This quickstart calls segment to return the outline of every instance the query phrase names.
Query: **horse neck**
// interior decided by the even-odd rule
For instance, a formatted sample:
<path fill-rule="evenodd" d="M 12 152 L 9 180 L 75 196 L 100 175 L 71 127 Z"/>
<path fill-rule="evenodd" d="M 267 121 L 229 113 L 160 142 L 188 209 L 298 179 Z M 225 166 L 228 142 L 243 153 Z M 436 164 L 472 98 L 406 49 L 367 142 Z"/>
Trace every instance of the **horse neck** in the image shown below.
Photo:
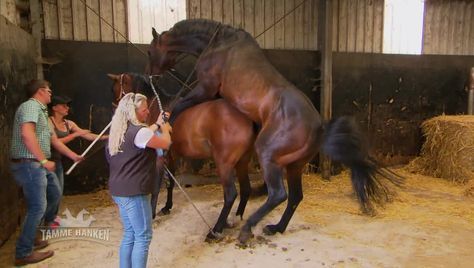
<path fill-rule="evenodd" d="M 197 56 L 201 54 L 206 48 L 211 40 L 211 36 L 205 35 L 206 34 L 198 35 L 193 34 L 192 36 L 186 35 L 181 35 L 173 39 L 173 41 L 168 45 L 172 51 L 177 51 L 182 53 L 191 54 Z"/>

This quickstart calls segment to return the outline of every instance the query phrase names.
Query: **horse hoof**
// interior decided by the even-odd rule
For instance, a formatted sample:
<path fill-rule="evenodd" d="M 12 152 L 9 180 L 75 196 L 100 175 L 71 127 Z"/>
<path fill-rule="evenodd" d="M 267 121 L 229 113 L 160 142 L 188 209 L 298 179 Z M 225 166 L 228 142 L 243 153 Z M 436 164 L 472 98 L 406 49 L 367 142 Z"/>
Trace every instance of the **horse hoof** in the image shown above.
<path fill-rule="evenodd" d="M 219 233 L 215 232 L 209 232 L 206 237 L 205 242 L 210 243 L 218 242 L 222 240 L 223 239 L 223 235 Z"/>
<path fill-rule="evenodd" d="M 226 222 L 224 226 L 224 228 L 225 228 L 229 229 L 234 228 L 235 225 L 232 223 Z"/>
<path fill-rule="evenodd" d="M 273 235 L 277 233 L 278 232 L 280 232 L 277 227 L 277 225 L 268 225 L 263 228 L 263 233 L 267 235 Z"/>
<path fill-rule="evenodd" d="M 241 245 L 247 245 L 247 241 L 251 238 L 255 237 L 254 236 L 251 231 L 244 231 L 242 230 L 239 235 L 238 239 Z"/>
<path fill-rule="evenodd" d="M 166 209 L 161 209 L 159 213 L 157 214 L 160 216 L 169 215 L 170 214 L 170 210 Z"/>

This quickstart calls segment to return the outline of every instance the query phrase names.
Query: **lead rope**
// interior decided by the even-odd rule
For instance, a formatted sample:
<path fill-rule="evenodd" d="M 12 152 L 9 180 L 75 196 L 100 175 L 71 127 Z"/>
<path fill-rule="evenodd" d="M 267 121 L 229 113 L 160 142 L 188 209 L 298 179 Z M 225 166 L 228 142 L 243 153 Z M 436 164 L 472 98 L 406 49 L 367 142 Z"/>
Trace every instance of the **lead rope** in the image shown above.
<path fill-rule="evenodd" d="M 173 180 L 181 191 L 182 191 L 187 200 L 190 202 L 198 214 L 202 219 L 204 223 L 208 226 L 209 230 L 209 232 L 213 234 L 214 236 L 218 235 L 213 231 L 211 226 L 206 220 L 202 214 L 189 196 L 182 187 L 178 181 L 171 172 L 165 164 L 164 166 L 165 170 Z M 161 101 L 157 91 L 156 90 L 152 80 L 153 76 L 149 76 L 150 84 L 157 101 L 158 106 L 160 114 L 162 111 L 163 113 L 163 109 Z M 168 118 L 164 118 L 166 123 L 167 119 Z"/>

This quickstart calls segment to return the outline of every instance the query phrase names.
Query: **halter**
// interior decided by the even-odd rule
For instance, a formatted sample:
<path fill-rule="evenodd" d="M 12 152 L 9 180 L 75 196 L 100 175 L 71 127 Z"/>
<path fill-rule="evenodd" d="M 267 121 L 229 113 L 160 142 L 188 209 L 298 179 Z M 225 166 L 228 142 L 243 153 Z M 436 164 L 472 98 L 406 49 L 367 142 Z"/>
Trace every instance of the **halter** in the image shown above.
<path fill-rule="evenodd" d="M 131 93 L 136 93 L 136 92 L 132 86 L 130 92 L 125 92 L 125 90 L 123 84 L 123 78 L 125 74 L 126 73 L 122 73 L 121 75 L 120 73 L 120 93 L 118 97 L 115 100 L 117 103 L 112 102 L 112 107 L 117 108 L 120 101 L 126 94 Z M 153 76 L 157 76 L 161 77 L 161 75 L 150 75 L 149 78 L 151 87 L 155 95 L 156 96 L 152 98 L 149 103 L 148 108 L 151 108 L 155 100 L 157 100 L 157 103 L 159 107 L 160 112 L 164 111 L 163 110 L 161 102 L 161 100 L 159 97 L 158 93 L 157 93 L 153 84 L 152 78 Z"/>
<path fill-rule="evenodd" d="M 124 73 L 120 74 L 120 92 L 119 96 L 115 99 L 116 103 L 112 102 L 112 106 L 115 108 L 119 107 L 118 106 L 119 101 L 123 98 L 122 97 L 126 95 L 125 91 L 124 93 L 123 84 L 123 78 L 124 74 L 122 74 Z"/>

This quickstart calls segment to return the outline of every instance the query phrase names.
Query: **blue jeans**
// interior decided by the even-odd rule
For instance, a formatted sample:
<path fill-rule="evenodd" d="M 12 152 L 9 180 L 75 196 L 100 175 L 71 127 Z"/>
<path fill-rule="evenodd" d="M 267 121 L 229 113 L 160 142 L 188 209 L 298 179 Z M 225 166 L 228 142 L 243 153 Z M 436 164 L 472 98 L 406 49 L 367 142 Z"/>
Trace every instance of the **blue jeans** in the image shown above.
<path fill-rule="evenodd" d="M 151 209 L 149 195 L 137 195 L 126 197 L 116 196 L 112 196 L 116 204 L 118 205 L 124 231 L 123 237 L 120 248 L 120 268 L 127 268 L 131 267 L 136 268 L 146 267 L 150 242 L 152 237 L 152 224 Z"/>
<path fill-rule="evenodd" d="M 55 217 L 58 213 L 60 204 L 60 201 L 64 191 L 64 169 L 61 160 L 57 160 L 55 161 L 56 167 L 55 173 L 56 175 L 58 180 L 58 184 L 60 189 L 60 195 L 59 200 L 57 206 L 55 210 Z"/>
<path fill-rule="evenodd" d="M 60 195 L 60 191 L 57 178 L 55 174 L 43 168 L 39 162 L 25 162 L 23 163 L 11 163 L 11 171 L 17 184 L 22 187 L 23 192 L 26 203 L 26 213 L 19 237 L 16 244 L 16 258 L 23 258 L 32 254 L 37 229 L 42 219 L 52 221 L 55 216 L 55 209 L 59 201 Z"/>

